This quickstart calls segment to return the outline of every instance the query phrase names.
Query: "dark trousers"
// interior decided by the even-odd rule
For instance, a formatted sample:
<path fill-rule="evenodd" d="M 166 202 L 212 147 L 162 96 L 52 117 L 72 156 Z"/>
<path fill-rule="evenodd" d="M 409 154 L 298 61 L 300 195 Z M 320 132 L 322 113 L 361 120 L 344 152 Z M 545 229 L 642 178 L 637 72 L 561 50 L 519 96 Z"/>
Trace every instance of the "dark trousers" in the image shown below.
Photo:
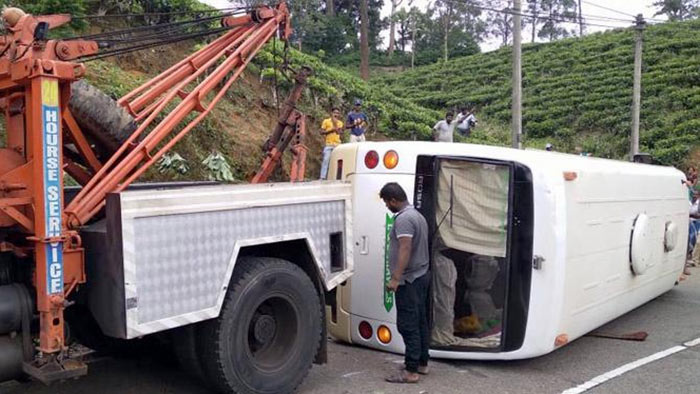
<path fill-rule="evenodd" d="M 399 286 L 396 292 L 397 320 L 397 327 L 399 332 L 403 338 L 405 346 L 405 367 L 407 371 L 416 373 L 418 366 L 424 366 L 428 365 L 429 355 L 430 332 L 428 322 L 428 303 L 430 279 L 429 273 L 428 273 L 416 279 L 411 283 L 406 282 L 404 285 Z"/>

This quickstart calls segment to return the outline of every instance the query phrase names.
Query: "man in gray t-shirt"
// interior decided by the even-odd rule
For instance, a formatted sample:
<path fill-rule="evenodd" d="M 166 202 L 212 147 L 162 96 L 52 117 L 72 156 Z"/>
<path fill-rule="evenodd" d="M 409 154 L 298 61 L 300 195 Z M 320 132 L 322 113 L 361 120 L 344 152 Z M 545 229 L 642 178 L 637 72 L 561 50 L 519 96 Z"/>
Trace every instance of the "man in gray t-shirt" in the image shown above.
<path fill-rule="evenodd" d="M 394 224 L 390 234 L 390 254 L 389 256 L 390 270 L 393 274 L 398 271 L 399 253 L 401 238 L 410 238 L 410 257 L 402 275 L 397 278 L 399 285 L 404 285 L 406 282 L 411 283 L 417 278 L 422 276 L 428 271 L 429 265 L 429 255 L 427 237 L 427 223 L 425 219 L 413 206 L 406 204 L 394 217 Z"/>
<path fill-rule="evenodd" d="M 390 233 L 389 259 L 391 275 L 391 279 L 386 285 L 387 289 L 395 293 L 397 312 L 397 327 L 405 342 L 405 369 L 389 376 L 385 380 L 394 383 L 416 383 L 422 374 L 428 374 L 430 332 L 428 325 L 428 294 L 430 279 L 429 270 L 428 227 L 425 218 L 412 206 L 408 203 L 406 194 L 399 184 L 393 182 L 385 185 L 380 192 L 380 196 L 389 210 L 394 214 L 394 224 Z"/>

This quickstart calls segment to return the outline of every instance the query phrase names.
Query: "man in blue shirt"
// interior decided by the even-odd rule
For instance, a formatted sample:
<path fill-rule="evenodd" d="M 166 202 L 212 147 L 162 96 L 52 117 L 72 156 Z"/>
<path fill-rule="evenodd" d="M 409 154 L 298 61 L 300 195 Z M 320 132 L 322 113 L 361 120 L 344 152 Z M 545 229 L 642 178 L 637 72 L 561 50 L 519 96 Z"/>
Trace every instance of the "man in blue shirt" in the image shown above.
<path fill-rule="evenodd" d="M 361 110 L 362 104 L 362 100 L 356 99 L 354 103 L 354 108 L 348 115 L 346 124 L 346 128 L 350 130 L 350 142 L 363 142 L 367 139 L 365 137 L 365 133 L 367 126 L 367 117 Z"/>

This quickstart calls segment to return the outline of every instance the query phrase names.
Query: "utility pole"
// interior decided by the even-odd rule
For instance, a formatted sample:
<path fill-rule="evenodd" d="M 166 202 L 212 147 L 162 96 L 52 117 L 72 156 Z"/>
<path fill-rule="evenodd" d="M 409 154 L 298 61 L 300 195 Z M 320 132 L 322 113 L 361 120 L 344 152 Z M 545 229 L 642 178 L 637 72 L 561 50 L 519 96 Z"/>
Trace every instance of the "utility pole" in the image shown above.
<path fill-rule="evenodd" d="M 583 20 L 582 11 L 581 0 L 578 0 L 578 6 L 579 26 L 579 37 L 582 37 L 583 35 Z"/>
<path fill-rule="evenodd" d="M 639 153 L 639 140 L 640 118 L 641 86 L 642 49 L 643 43 L 643 33 L 646 24 L 642 14 L 638 14 L 636 18 L 635 29 L 636 29 L 635 46 L 634 72 L 633 95 L 632 122 L 632 126 L 630 142 L 630 160 L 632 161 L 635 155 Z"/>
<path fill-rule="evenodd" d="M 522 94 L 521 67 L 521 0 L 514 0 L 513 15 L 513 59 L 512 82 L 513 86 L 512 99 L 512 148 L 522 149 L 521 134 L 522 136 L 522 108 L 521 104 Z"/>

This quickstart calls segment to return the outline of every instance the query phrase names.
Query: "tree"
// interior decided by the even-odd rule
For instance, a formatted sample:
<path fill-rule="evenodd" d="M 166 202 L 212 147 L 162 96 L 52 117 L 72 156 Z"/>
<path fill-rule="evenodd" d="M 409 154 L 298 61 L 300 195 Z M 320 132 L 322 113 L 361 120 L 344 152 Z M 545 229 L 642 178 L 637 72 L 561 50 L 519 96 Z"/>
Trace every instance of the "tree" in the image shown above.
<path fill-rule="evenodd" d="M 429 7 L 425 13 L 413 8 L 410 13 L 414 16 L 411 28 L 412 42 L 412 48 L 414 60 L 414 64 L 420 65 L 433 63 L 445 58 L 445 53 L 447 53 L 447 58 L 470 55 L 479 52 L 479 46 L 473 36 L 462 27 L 453 25 L 449 31 L 446 39 L 443 21 L 440 17 L 439 11 L 434 7 Z"/>
<path fill-rule="evenodd" d="M 482 0 L 479 4 L 471 1 L 464 2 L 462 6 L 456 8 L 456 12 L 457 22 L 465 32 L 472 36 L 475 41 L 482 42 L 489 36 L 489 27 L 488 14 L 484 18 L 482 5 L 491 8 L 503 7 L 503 0 Z M 510 4 L 510 1 L 505 1 L 509 4 Z"/>
<path fill-rule="evenodd" d="M 411 68 L 415 68 L 415 61 L 417 49 L 418 47 L 416 39 L 417 29 L 419 20 L 423 15 L 420 10 L 416 7 L 412 7 L 409 12 L 409 21 L 411 33 L 411 39 L 410 37 L 412 47 L 411 54 Z"/>
<path fill-rule="evenodd" d="M 326 15 L 330 17 L 336 16 L 335 15 L 335 10 L 334 1 L 332 0 L 326 0 Z"/>
<path fill-rule="evenodd" d="M 367 81 L 370 77 L 369 66 L 369 31 L 368 0 L 360 0 L 360 17 L 361 21 L 360 38 L 360 72 L 361 78 Z"/>
<path fill-rule="evenodd" d="M 390 0 L 391 4 L 390 23 L 390 31 L 388 52 L 388 56 L 391 57 L 393 54 L 395 47 L 395 25 L 396 21 L 395 17 L 396 13 L 396 8 L 401 4 L 403 0 Z M 410 2 L 409 5 L 410 7 Z"/>
<path fill-rule="evenodd" d="M 351 43 L 355 50 L 359 49 L 359 33 L 361 29 L 360 1 L 356 0 L 334 0 L 336 15 L 346 17 L 348 25 L 348 32 Z M 380 14 L 381 9 L 385 0 L 367 0 L 369 23 L 368 40 L 370 49 L 376 49 L 381 41 L 380 33 L 385 27 Z"/>
<path fill-rule="evenodd" d="M 535 32 L 537 32 L 537 37 L 553 41 L 558 38 L 567 37 L 574 34 L 572 30 L 568 30 L 565 26 L 565 22 L 578 22 L 577 4 L 575 0 L 528 0 L 529 5 L 528 9 L 533 16 L 531 22 L 533 31 L 532 42 L 535 42 Z M 537 25 L 541 25 L 538 31 Z"/>
<path fill-rule="evenodd" d="M 69 14 L 73 16 L 80 16 L 85 15 L 85 4 L 83 0 L 42 0 L 38 1 L 34 0 L 22 0 L 10 2 L 10 6 L 16 6 L 31 14 L 36 15 L 61 14 L 62 13 Z M 83 19 L 73 19 L 70 25 L 76 28 L 83 28 L 87 25 Z"/>
<path fill-rule="evenodd" d="M 456 4 L 449 0 L 437 0 L 435 5 L 438 15 L 439 22 L 442 28 L 442 43 L 444 60 L 447 61 L 449 56 L 448 55 L 448 42 L 452 25 L 454 22 L 453 20 Z"/>
<path fill-rule="evenodd" d="M 411 34 L 412 20 L 412 16 L 410 12 L 403 8 L 394 15 L 397 32 L 396 30 L 397 37 L 396 41 L 398 46 L 400 46 L 402 52 L 406 53 L 406 45 L 412 41 Z"/>
<path fill-rule="evenodd" d="M 502 0 L 493 0 L 488 4 L 492 10 L 489 10 L 486 14 L 486 18 L 485 22 L 486 28 L 486 35 L 500 40 L 502 46 L 508 45 L 512 41 L 513 9 L 513 0 L 507 0 L 504 5 Z M 530 21 L 528 18 L 521 18 L 521 26 L 524 31 Z M 527 10 L 521 9 L 521 13 L 527 13 Z"/>
<path fill-rule="evenodd" d="M 700 8 L 700 0 L 658 0 L 652 4 L 658 9 L 654 16 L 662 15 L 666 15 L 670 21 L 680 21 L 697 17 L 699 16 Z"/>
<path fill-rule="evenodd" d="M 511 42 L 512 34 L 512 14 L 510 8 L 504 8 L 499 12 L 493 11 L 488 14 L 489 35 L 500 40 L 502 46 L 506 46 Z M 510 1 L 508 5 L 510 6 Z"/>
<path fill-rule="evenodd" d="M 527 12 L 530 16 L 523 21 L 531 25 L 531 42 L 534 43 L 537 37 L 552 41 L 558 38 L 574 35 L 573 30 L 568 30 L 565 26 L 566 22 L 578 23 L 582 25 L 583 21 L 578 16 L 577 0 L 527 0 Z"/>
<path fill-rule="evenodd" d="M 538 29 L 538 25 L 542 22 L 540 21 L 539 16 L 542 10 L 541 5 L 542 0 L 527 0 L 527 12 L 531 15 L 530 22 L 532 31 L 531 34 L 531 42 L 534 43 L 536 38 L 536 34 Z"/>

